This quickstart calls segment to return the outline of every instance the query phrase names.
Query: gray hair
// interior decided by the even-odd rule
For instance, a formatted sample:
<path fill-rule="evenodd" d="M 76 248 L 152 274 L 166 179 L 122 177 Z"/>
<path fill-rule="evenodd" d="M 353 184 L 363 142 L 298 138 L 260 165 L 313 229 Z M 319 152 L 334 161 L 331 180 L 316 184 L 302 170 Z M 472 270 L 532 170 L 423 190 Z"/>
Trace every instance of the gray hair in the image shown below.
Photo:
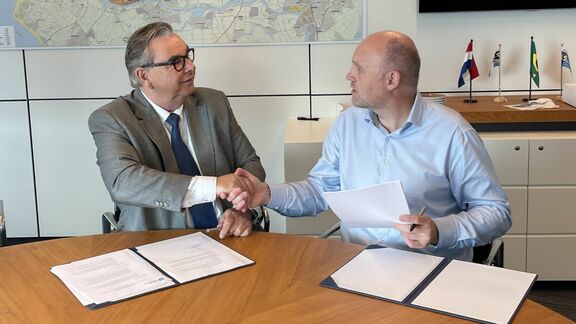
<path fill-rule="evenodd" d="M 152 63 L 152 58 L 148 46 L 152 40 L 158 37 L 172 35 L 174 32 L 170 24 L 162 22 L 155 22 L 146 25 L 140 28 L 133 33 L 128 40 L 125 55 L 125 63 L 129 76 L 131 85 L 136 88 L 141 86 L 141 83 L 135 73 L 136 68 L 148 63 Z"/>

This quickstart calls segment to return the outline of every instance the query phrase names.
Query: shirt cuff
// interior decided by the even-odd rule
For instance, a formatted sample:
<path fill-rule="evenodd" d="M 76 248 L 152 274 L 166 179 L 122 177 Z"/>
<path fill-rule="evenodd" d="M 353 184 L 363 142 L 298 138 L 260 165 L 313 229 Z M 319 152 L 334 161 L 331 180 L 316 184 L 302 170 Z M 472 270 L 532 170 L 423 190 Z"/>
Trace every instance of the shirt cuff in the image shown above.
<path fill-rule="evenodd" d="M 450 215 L 442 217 L 434 218 L 431 220 L 435 222 L 438 232 L 438 242 L 435 248 L 448 248 L 454 245 L 457 240 L 458 236 L 458 229 L 456 224 L 454 215 Z"/>
<path fill-rule="evenodd" d="M 217 178 L 209 176 L 194 176 L 191 180 L 182 202 L 182 207 L 187 208 L 194 205 L 202 203 L 211 202 L 216 199 L 216 184 Z"/>
<path fill-rule="evenodd" d="M 287 198 L 287 191 L 283 189 L 284 184 L 269 184 L 270 192 L 271 195 L 269 203 L 265 206 L 274 209 L 283 209 L 285 204 L 286 204 Z"/>

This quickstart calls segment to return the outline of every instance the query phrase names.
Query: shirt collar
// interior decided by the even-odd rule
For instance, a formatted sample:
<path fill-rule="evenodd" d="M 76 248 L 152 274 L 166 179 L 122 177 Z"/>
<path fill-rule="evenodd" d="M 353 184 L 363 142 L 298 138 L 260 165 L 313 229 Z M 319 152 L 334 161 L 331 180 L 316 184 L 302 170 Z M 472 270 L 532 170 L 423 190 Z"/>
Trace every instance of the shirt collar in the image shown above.
<path fill-rule="evenodd" d="M 400 129 L 396 131 L 399 135 L 408 129 L 413 125 L 419 126 L 422 125 L 422 117 L 423 105 L 422 98 L 418 92 L 415 97 L 414 103 L 412 107 L 409 115 L 407 119 L 403 125 Z M 377 114 L 370 108 L 369 113 L 370 119 L 365 120 L 371 122 L 373 126 L 384 129 L 379 122 Z"/>
<path fill-rule="evenodd" d="M 150 104 L 154 109 L 162 121 L 163 122 L 165 122 L 168 117 L 171 113 L 156 104 L 149 99 L 144 93 L 145 92 L 141 92 L 144 97 Z M 182 120 L 183 110 L 183 104 L 176 109 L 172 112 L 180 116 L 180 120 Z"/>

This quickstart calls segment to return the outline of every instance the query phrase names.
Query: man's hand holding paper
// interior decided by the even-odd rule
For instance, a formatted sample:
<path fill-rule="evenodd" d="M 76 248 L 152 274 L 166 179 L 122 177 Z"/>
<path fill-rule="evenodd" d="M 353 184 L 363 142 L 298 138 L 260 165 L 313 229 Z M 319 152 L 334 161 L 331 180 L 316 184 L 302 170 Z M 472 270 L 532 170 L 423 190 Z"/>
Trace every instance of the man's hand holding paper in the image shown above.
<path fill-rule="evenodd" d="M 377 228 L 392 227 L 397 223 L 409 224 L 399 220 L 399 215 L 408 215 L 410 213 L 402 185 L 400 181 L 393 181 L 373 186 L 351 190 L 336 192 L 325 192 L 324 196 L 329 206 L 340 219 L 349 227 Z"/>
<path fill-rule="evenodd" d="M 399 217 L 400 221 L 410 223 L 414 225 L 397 224 L 393 227 L 401 232 L 407 245 L 412 248 L 424 248 L 430 245 L 436 245 L 438 242 L 438 230 L 435 222 L 429 217 L 422 214 L 417 215 L 402 215 Z"/>
<path fill-rule="evenodd" d="M 409 210 L 402 185 L 400 181 L 393 181 L 373 186 L 352 190 L 336 192 L 325 192 L 324 196 L 332 211 L 349 227 L 379 228 L 392 227 L 401 232 L 407 245 L 412 248 L 423 248 L 438 243 L 438 231 L 436 225 L 432 219 L 422 214 L 412 215 Z"/>

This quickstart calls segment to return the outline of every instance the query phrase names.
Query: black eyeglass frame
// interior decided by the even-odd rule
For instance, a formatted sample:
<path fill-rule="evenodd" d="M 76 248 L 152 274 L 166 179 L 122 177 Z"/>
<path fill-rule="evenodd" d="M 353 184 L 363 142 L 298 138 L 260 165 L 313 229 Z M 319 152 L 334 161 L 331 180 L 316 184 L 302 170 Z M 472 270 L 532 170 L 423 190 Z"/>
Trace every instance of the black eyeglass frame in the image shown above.
<path fill-rule="evenodd" d="M 183 70 L 186 64 L 186 60 L 191 60 L 189 61 L 194 62 L 195 56 L 195 52 L 194 48 L 188 48 L 186 55 L 175 56 L 170 58 L 168 61 L 159 63 L 152 63 L 144 64 L 139 67 L 144 68 L 149 68 L 165 66 L 171 65 L 173 66 L 175 70 L 179 72 Z M 181 64 L 181 68 L 179 69 L 178 70 L 177 65 L 179 65 Z M 192 53 L 192 55 L 190 58 L 190 53 Z M 180 59 L 182 63 L 179 63 Z"/>

